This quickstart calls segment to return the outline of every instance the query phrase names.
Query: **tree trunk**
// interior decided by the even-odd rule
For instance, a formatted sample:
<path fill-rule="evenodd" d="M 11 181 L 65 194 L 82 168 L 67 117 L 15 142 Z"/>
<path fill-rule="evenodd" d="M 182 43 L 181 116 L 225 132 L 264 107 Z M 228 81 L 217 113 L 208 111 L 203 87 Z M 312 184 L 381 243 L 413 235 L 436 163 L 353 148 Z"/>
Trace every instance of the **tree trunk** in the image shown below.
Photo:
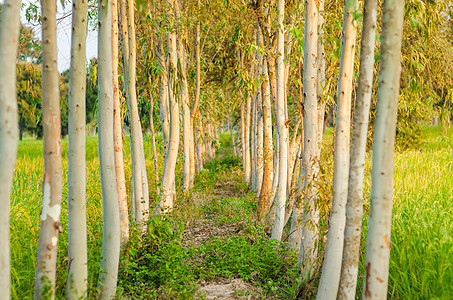
<path fill-rule="evenodd" d="M 278 16 L 277 43 L 277 109 L 276 113 L 277 117 L 277 122 L 279 137 L 279 169 L 278 186 L 276 198 L 276 210 L 273 230 L 272 231 L 272 239 L 281 240 L 284 224 L 284 219 L 287 194 L 287 183 L 288 153 L 288 130 L 286 122 L 285 103 L 285 90 L 284 73 L 285 69 L 283 60 L 284 56 L 284 0 L 278 0 L 277 4 Z"/>
<path fill-rule="evenodd" d="M 70 263 L 68 267 L 68 276 L 66 288 L 68 299 L 77 299 L 87 296 L 87 247 L 86 202 L 86 160 L 85 162 L 86 146 L 85 128 L 86 120 L 86 106 L 85 102 L 86 92 L 86 71 L 85 66 L 86 56 L 85 52 L 86 46 L 87 16 L 87 1 L 74 1 L 73 5 L 72 24 L 71 59 L 71 65 L 69 77 L 68 122 L 68 260 Z"/>
<path fill-rule="evenodd" d="M 10 197 L 13 181 L 15 164 L 17 153 L 19 132 L 18 125 L 18 110 L 16 92 L 16 56 L 19 37 L 19 30 L 20 24 L 19 20 L 21 1 L 13 0 L 7 0 L 3 5 L 0 15 L 0 63 L 2 67 L 0 74 L 0 171 L 0 203 L 1 207 L 0 214 L 0 254 L 0 291 L 2 291 L 2 296 L 6 299 L 10 299 L 10 283 L 11 279 L 10 262 L 9 217 Z"/>
<path fill-rule="evenodd" d="M 195 148 L 195 133 L 194 131 L 195 127 L 194 122 L 196 114 L 198 110 L 201 88 L 201 54 L 200 43 L 201 31 L 200 20 L 201 19 L 197 18 L 196 35 L 195 40 L 195 48 L 196 70 L 196 81 L 195 98 L 191 109 L 190 116 L 190 144 L 189 148 L 190 156 L 190 187 L 193 187 L 195 175 L 196 167 L 196 162 L 195 155 L 196 157 Z M 197 17 L 199 13 L 200 9 L 200 0 L 197 0 Z"/>
<path fill-rule="evenodd" d="M 114 123 L 113 127 L 114 133 L 115 157 L 115 170 L 119 204 L 120 216 L 121 245 L 123 246 L 129 239 L 129 220 L 127 196 L 125 177 L 123 151 L 122 128 L 122 123 L 121 104 L 119 94 L 118 69 L 118 0 L 112 0 L 112 56 L 113 78 L 113 87 Z"/>
<path fill-rule="evenodd" d="M 111 20 L 111 2 L 107 0 L 100 0 L 98 10 L 99 26 L 98 49 L 98 70 L 99 75 L 98 82 L 99 112 L 98 122 L 99 126 L 98 143 L 100 167 L 101 181 L 103 217 L 103 238 L 102 249 L 101 270 L 99 278 L 100 299 L 111 299 L 115 296 L 116 290 L 120 248 L 120 229 L 118 195 L 116 182 L 114 148 L 113 125 L 113 83 L 111 32 L 112 27 Z"/>
<path fill-rule="evenodd" d="M 349 158 L 350 122 L 351 103 L 354 60 L 357 23 L 353 15 L 357 9 L 357 0 L 345 0 L 343 28 L 343 36 L 341 52 L 337 101 L 337 119 L 335 137 L 334 170 L 333 185 L 333 194 L 331 211 L 329 217 L 329 224 L 326 248 L 324 259 L 323 270 L 318 289 L 317 299 L 335 299 L 337 295 L 341 270 L 341 263 L 343 247 L 345 222 L 346 222 L 345 211 L 348 189 Z"/>
<path fill-rule="evenodd" d="M 364 4 L 364 14 L 359 76 L 358 82 L 357 97 L 355 104 L 353 123 L 353 131 L 351 144 L 349 177 L 348 190 L 348 198 L 346 208 L 346 223 L 340 283 L 338 294 L 338 299 L 355 299 L 358 270 L 360 245 L 363 213 L 363 192 L 364 170 L 368 127 L 369 115 L 373 83 L 374 53 L 376 33 L 377 5 L 377 1 L 373 0 L 366 0 Z"/>
<path fill-rule="evenodd" d="M 169 101 L 168 70 L 168 66 L 166 58 L 164 53 L 163 42 L 159 37 L 157 37 L 156 50 L 157 55 L 160 66 L 162 71 L 160 75 L 161 84 L 160 87 L 160 119 L 162 128 L 163 144 L 163 151 L 165 157 L 168 149 L 169 131 L 170 124 L 169 105 Z"/>
<path fill-rule="evenodd" d="M 303 116 L 304 140 L 303 165 L 301 169 L 304 173 L 304 177 L 303 186 L 299 186 L 299 192 L 302 197 L 303 203 L 299 203 L 300 207 L 303 207 L 303 212 L 299 207 L 298 219 L 301 214 L 303 215 L 302 232 L 299 260 L 303 266 L 303 276 L 304 280 L 309 279 L 312 275 L 316 268 L 317 254 L 317 249 L 319 213 L 316 203 L 317 197 L 316 184 L 316 180 L 319 168 L 318 149 L 318 137 L 317 128 L 318 124 L 317 105 L 317 46 L 318 34 L 317 30 L 318 20 L 318 11 L 317 2 L 313 0 L 309 0 L 305 2 L 304 54 L 304 65 L 310 67 L 304 68 L 303 75 L 304 112 Z"/>
<path fill-rule="evenodd" d="M 162 177 L 160 199 L 159 203 L 157 205 L 155 213 L 160 214 L 165 214 L 173 209 L 174 196 L 175 174 L 176 162 L 178 153 L 179 141 L 179 132 L 180 128 L 179 123 L 179 99 L 177 98 L 176 87 L 176 83 L 178 79 L 177 68 L 177 46 L 176 35 L 172 32 L 168 32 L 168 52 L 170 60 L 169 76 L 168 79 L 170 88 L 169 89 L 170 122 L 170 128 L 168 148 L 164 163 L 164 168 Z M 175 0 L 172 1 L 173 5 Z"/>
<path fill-rule="evenodd" d="M 129 47 L 129 51 L 127 54 L 129 57 L 128 62 L 127 79 L 127 83 L 129 87 L 129 95 L 128 99 L 130 111 L 131 129 L 131 151 L 132 155 L 131 156 L 133 165 L 135 201 L 136 213 L 136 221 L 141 230 L 145 230 L 149 212 L 149 202 L 148 183 L 147 179 L 142 130 L 138 111 L 138 107 L 136 91 L 136 47 L 135 26 L 134 19 L 135 12 L 134 0 L 127 0 L 127 19 Z"/>
<path fill-rule="evenodd" d="M 153 155 L 154 171 L 154 182 L 158 193 L 160 192 L 159 181 L 159 172 L 157 151 L 155 135 L 154 120 L 154 101 L 152 97 L 150 97 L 150 124 L 151 138 Z M 152 82 L 151 84 L 151 79 L 149 76 L 149 88 L 151 91 Z"/>
<path fill-rule="evenodd" d="M 271 99 L 267 64 L 266 61 L 263 65 L 263 73 L 264 79 L 262 85 L 263 107 L 263 113 L 264 131 L 263 138 L 264 164 L 263 179 L 260 197 L 258 204 L 257 213 L 258 219 L 261 220 L 267 215 L 269 211 L 272 192 L 273 163 L 273 151 L 272 128 Z"/>
<path fill-rule="evenodd" d="M 183 32 L 182 25 L 178 24 L 179 29 L 178 32 L 178 36 L 177 40 L 178 44 L 178 51 L 180 71 L 180 76 L 182 84 L 181 92 L 182 112 L 183 134 L 183 191 L 187 193 L 191 186 L 191 181 L 192 177 L 191 172 L 191 157 L 190 159 L 191 151 L 190 153 L 191 136 L 193 136 L 193 132 L 191 130 L 191 115 L 189 105 L 189 94 L 187 77 L 186 66 L 186 55 L 185 50 L 182 39 L 183 37 Z M 175 1 L 175 11 L 177 20 L 179 21 L 180 15 L 180 10 L 179 6 L 178 1 Z"/>
<path fill-rule="evenodd" d="M 245 119 L 245 163 L 243 167 L 244 169 L 244 177 L 245 181 L 249 186 L 251 182 L 251 138 L 250 140 L 251 132 L 251 97 L 247 96 L 246 104 Z"/>
<path fill-rule="evenodd" d="M 36 267 L 35 287 L 35 291 L 34 295 L 35 299 L 46 298 L 54 299 L 55 295 L 55 285 L 57 254 L 58 236 L 62 229 L 60 222 L 62 187 L 62 162 L 61 129 L 60 109 L 57 61 L 56 20 L 56 2 L 44 0 L 41 2 L 42 8 L 42 25 L 43 57 L 42 89 L 43 111 L 44 161 L 43 192 L 43 199 L 41 213 L 41 220 Z"/>
<path fill-rule="evenodd" d="M 393 188 L 393 160 L 397 113 L 397 109 L 401 68 L 400 56 L 404 13 L 404 0 L 384 1 L 381 43 L 381 54 L 377 110 L 373 145 L 370 202 L 370 213 L 367 236 L 365 265 L 366 273 L 363 292 L 364 299 L 385 299 L 387 294 L 390 246 Z"/>

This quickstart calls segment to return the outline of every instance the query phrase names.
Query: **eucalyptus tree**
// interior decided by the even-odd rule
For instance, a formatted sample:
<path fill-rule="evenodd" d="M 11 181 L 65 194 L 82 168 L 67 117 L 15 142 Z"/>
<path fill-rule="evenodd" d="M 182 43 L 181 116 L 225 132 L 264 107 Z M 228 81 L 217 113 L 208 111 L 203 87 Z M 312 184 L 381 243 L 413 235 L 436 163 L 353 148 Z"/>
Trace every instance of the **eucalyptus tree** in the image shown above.
<path fill-rule="evenodd" d="M 112 6 L 112 59 L 113 93 L 113 115 L 114 117 L 113 122 L 115 153 L 115 166 L 116 182 L 117 186 L 120 217 L 121 245 L 124 245 L 129 238 L 129 218 L 126 186 L 125 179 L 122 131 L 122 121 L 121 104 L 119 92 L 118 69 L 118 43 L 119 39 L 118 26 L 118 0 L 112 0 L 111 4 Z"/>
<path fill-rule="evenodd" d="M 136 40 L 135 33 L 134 12 L 135 8 L 134 1 L 128 0 L 120 0 L 120 13 L 121 17 L 120 22 L 121 23 L 123 64 L 123 72 L 127 97 L 127 102 L 128 114 L 131 125 L 131 141 L 132 181 L 133 191 L 132 196 L 133 202 L 131 205 L 135 209 L 134 213 L 135 221 L 143 231 L 146 226 L 146 222 L 149 211 L 149 195 L 144 152 L 143 136 L 139 117 L 136 90 Z"/>
<path fill-rule="evenodd" d="M 194 100 L 191 108 L 190 115 L 190 130 L 191 132 L 189 150 L 190 154 L 190 186 L 192 187 L 194 183 L 195 173 L 196 170 L 195 165 L 195 147 L 195 131 L 194 122 L 198 109 L 200 101 L 201 89 L 201 50 L 201 27 L 200 14 L 201 0 L 197 0 L 197 22 L 196 26 L 195 47 L 196 79 L 196 83 Z"/>
<path fill-rule="evenodd" d="M 336 299 L 341 271 L 341 262 L 344 239 L 344 231 L 346 219 L 345 213 L 348 191 L 349 155 L 350 125 L 351 100 L 353 85 L 354 71 L 353 73 L 357 22 L 355 18 L 358 4 L 356 0 L 345 0 L 343 27 L 343 36 L 341 50 L 339 77 L 337 93 L 337 107 L 335 133 L 334 171 L 333 182 L 333 193 L 332 204 L 329 219 L 329 224 L 325 254 L 324 259 L 323 270 L 318 289 L 317 299 Z"/>
<path fill-rule="evenodd" d="M 57 64 L 56 13 L 56 2 L 51 0 L 42 0 L 41 4 L 42 22 L 42 47 L 43 51 L 42 58 L 42 70 L 43 127 L 44 139 L 43 143 L 44 161 L 44 172 L 42 188 L 43 193 L 42 198 L 41 220 L 37 254 L 34 297 L 38 299 L 45 297 L 55 298 L 55 286 L 57 255 L 58 235 L 63 231 L 60 222 L 62 186 L 62 163 L 61 128 L 58 73 Z"/>
<path fill-rule="evenodd" d="M 0 9 L 0 61 L 2 68 L 0 75 L 0 166 L 1 171 L 0 175 L 0 204 L 2 208 L 0 212 L 0 242 L 2 246 L 0 248 L 0 291 L 2 291 L 2 296 L 6 299 L 10 299 L 10 283 L 11 279 L 10 262 L 9 217 L 10 196 L 13 180 L 15 163 L 17 154 L 18 140 L 18 113 L 16 94 L 16 56 L 18 44 L 20 23 L 19 18 L 20 13 L 21 1 L 13 0 L 7 0 Z"/>
<path fill-rule="evenodd" d="M 277 104 L 277 108 L 276 113 L 280 152 L 279 153 L 279 169 L 278 188 L 276 198 L 276 208 L 274 224 L 272 232 L 272 238 L 274 239 L 281 240 L 283 231 L 285 210 L 287 195 L 287 187 L 288 149 L 288 129 L 286 120 L 285 89 L 285 78 L 284 73 L 285 69 L 284 60 L 284 38 L 285 40 L 284 23 L 285 5 L 283 0 L 278 0 L 277 3 L 278 21 L 277 36 L 277 96 L 276 100 Z"/>
<path fill-rule="evenodd" d="M 268 66 L 266 61 L 262 64 L 263 70 L 262 95 L 263 99 L 263 123 L 264 127 L 263 138 L 263 154 L 264 164 L 262 184 L 260 196 L 257 208 L 257 215 L 260 220 L 264 218 L 268 213 L 270 206 L 272 191 L 273 162 L 273 150 L 272 129 L 271 98 L 269 81 Z"/>
<path fill-rule="evenodd" d="M 168 74 L 169 90 L 169 94 L 170 126 L 168 148 L 165 155 L 164 164 L 160 193 L 160 200 L 157 204 L 155 212 L 157 214 L 170 212 L 173 209 L 175 177 L 175 171 L 179 145 L 179 132 L 180 128 L 179 121 L 179 98 L 176 85 L 179 78 L 177 64 L 178 60 L 177 53 L 177 38 L 176 33 L 172 30 L 170 30 L 167 35 L 168 56 L 170 61 Z M 174 17 L 175 0 L 171 0 L 169 14 Z"/>
<path fill-rule="evenodd" d="M 305 2 L 304 52 L 303 89 L 303 97 L 304 104 L 303 108 L 304 116 L 303 122 L 304 132 L 304 147 L 302 165 L 301 169 L 304 173 L 303 185 L 299 186 L 300 193 L 302 200 L 300 213 L 292 217 L 298 219 L 302 214 L 303 222 L 301 241 L 299 255 L 299 260 L 303 266 L 303 275 L 304 279 L 311 277 L 316 267 L 318 233 L 319 213 L 316 203 L 317 195 L 315 181 L 319 170 L 318 149 L 317 81 L 317 72 L 318 12 L 317 1 L 309 0 Z"/>
<path fill-rule="evenodd" d="M 370 212 L 367 236 L 365 265 L 366 273 L 364 281 L 363 299 L 383 299 L 387 297 L 388 275 L 391 243 L 390 245 L 393 191 L 393 160 L 400 81 L 401 69 L 400 53 L 401 49 L 404 13 L 404 0 L 386 1 L 383 6 L 380 65 L 377 110 L 373 145 L 370 202 Z"/>
<path fill-rule="evenodd" d="M 190 188 L 192 179 L 191 169 L 191 164 L 194 160 L 190 158 L 191 154 L 190 147 L 193 136 L 191 121 L 190 105 L 188 80 L 187 79 L 187 71 L 186 52 L 183 41 L 185 37 L 185 31 L 181 19 L 181 13 L 178 1 L 174 1 L 175 7 L 174 7 L 177 26 L 177 44 L 179 63 L 179 72 L 182 85 L 180 95 L 182 106 L 182 115 L 183 147 L 183 191 L 187 192 Z"/>
<path fill-rule="evenodd" d="M 67 294 L 69 299 L 78 299 L 81 297 L 86 297 L 87 289 L 87 245 L 86 212 L 86 163 L 85 159 L 86 149 L 85 142 L 86 106 L 85 102 L 86 92 L 86 68 L 85 70 L 86 53 L 87 9 L 88 5 L 87 1 L 82 1 L 78 0 L 73 2 L 72 19 L 71 64 L 69 72 L 68 127 L 68 133 L 69 137 L 68 142 L 68 260 L 71 262 L 68 267 L 68 276 L 66 288 Z"/>
<path fill-rule="evenodd" d="M 365 158 L 367 139 L 369 115 L 373 82 L 374 58 L 374 51 L 376 35 L 377 1 L 373 0 L 365 0 L 364 5 L 363 30 L 362 31 L 360 57 L 360 64 L 357 93 L 354 110 L 352 140 L 351 139 L 350 162 L 348 190 L 348 196 L 346 208 L 346 222 L 340 281 L 337 298 L 341 299 L 355 299 L 358 270 L 361 233 L 362 229 L 363 207 L 363 190 Z"/>
<path fill-rule="evenodd" d="M 118 196 L 116 180 L 115 167 L 113 125 L 113 94 L 112 45 L 111 41 L 112 27 L 111 21 L 112 13 L 112 8 L 111 1 L 107 0 L 99 0 L 98 9 L 98 24 L 99 28 L 98 43 L 98 68 L 99 72 L 98 83 L 99 110 L 98 121 L 99 126 L 98 141 L 98 149 L 100 165 L 103 217 L 103 231 L 101 269 L 99 281 L 100 299 L 112 299 L 116 292 L 120 247 L 120 235 L 119 212 Z"/>

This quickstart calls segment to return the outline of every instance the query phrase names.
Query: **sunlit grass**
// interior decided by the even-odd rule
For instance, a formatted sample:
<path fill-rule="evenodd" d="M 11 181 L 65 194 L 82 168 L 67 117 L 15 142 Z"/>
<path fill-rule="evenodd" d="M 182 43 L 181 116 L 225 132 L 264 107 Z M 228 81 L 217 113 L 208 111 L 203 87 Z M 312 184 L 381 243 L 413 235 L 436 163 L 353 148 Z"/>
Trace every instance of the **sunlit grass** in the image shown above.
<path fill-rule="evenodd" d="M 434 129 L 426 130 L 427 139 L 423 151 L 413 150 L 395 154 L 394 183 L 394 197 L 392 231 L 392 242 L 390 268 L 389 297 L 409 299 L 431 298 L 452 299 L 453 295 L 453 161 L 452 153 L 453 141 L 453 133 L 451 129 L 448 137 L 443 137 Z"/>
<path fill-rule="evenodd" d="M 438 128 L 425 129 L 426 142 L 422 149 L 407 151 L 395 154 L 393 219 L 389 287 L 388 297 L 396 299 L 453 299 L 453 130 L 450 130 L 448 136 L 442 136 Z M 39 214 L 41 207 L 41 185 L 43 173 L 42 141 L 27 139 L 20 143 L 11 200 L 10 227 L 11 233 L 12 299 L 32 299 L 39 226 Z M 97 139 L 91 136 L 87 141 L 87 202 L 89 279 L 90 289 L 95 288 L 98 274 L 102 237 L 102 205 L 97 147 Z M 67 140 L 63 140 L 63 167 L 62 224 L 65 232 L 60 235 L 57 279 L 58 295 L 62 298 L 66 279 L 67 257 Z M 197 175 L 198 184 L 194 192 L 202 193 L 212 188 L 218 176 L 225 178 L 241 178 L 242 174 L 224 170 L 220 168 L 215 177 L 210 169 Z M 151 201 L 156 200 L 151 144 L 149 138 L 145 138 L 148 177 L 150 186 Z M 245 202 L 247 207 L 234 206 L 239 210 L 224 214 L 225 218 L 218 218 L 220 223 L 237 222 L 236 216 L 243 218 L 253 207 Z M 220 199 L 217 206 L 212 208 L 193 205 L 194 215 L 216 208 L 228 209 L 229 199 Z M 127 187 L 129 191 L 130 167 L 129 142 L 125 139 L 125 161 Z M 369 189 L 369 172 L 371 155 L 368 153 L 365 186 L 365 195 Z M 181 182 L 181 159 L 176 174 L 178 187 Z M 160 175 L 162 170 L 162 153 L 159 158 Z M 223 142 L 228 142 L 228 135 L 221 135 Z M 323 151 L 332 151 L 327 145 Z M 366 200 L 365 210 L 369 205 Z M 223 166 L 219 163 L 216 168 Z M 179 201 L 186 201 L 183 197 Z M 219 154 L 223 153 L 221 148 Z"/>

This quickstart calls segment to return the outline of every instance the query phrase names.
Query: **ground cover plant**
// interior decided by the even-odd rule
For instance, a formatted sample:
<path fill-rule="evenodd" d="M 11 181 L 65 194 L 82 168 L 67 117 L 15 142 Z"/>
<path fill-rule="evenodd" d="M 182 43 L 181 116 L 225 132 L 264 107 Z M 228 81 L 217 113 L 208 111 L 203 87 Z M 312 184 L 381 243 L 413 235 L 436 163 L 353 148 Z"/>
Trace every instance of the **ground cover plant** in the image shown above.
<path fill-rule="evenodd" d="M 222 135 L 218 156 L 205 165 L 205 169 L 197 175 L 196 185 L 189 194 L 179 193 L 174 213 L 164 218 L 151 218 L 146 235 L 133 234 L 130 242 L 123 252 L 120 270 L 118 297 L 143 298 L 178 298 L 204 297 L 196 292 L 211 281 L 228 282 L 236 278 L 247 282 L 250 286 L 247 293 L 266 298 L 296 298 L 300 282 L 295 255 L 285 245 L 268 239 L 268 230 L 255 221 L 254 211 L 256 204 L 255 196 L 243 181 L 240 160 L 229 154 L 227 135 Z M 418 149 L 397 152 L 395 156 L 394 205 L 393 212 L 392 247 L 390 264 L 389 299 L 416 299 L 425 298 L 450 299 L 453 294 L 453 242 L 452 238 L 453 186 L 453 130 L 443 137 L 439 128 L 425 128 L 424 133 L 424 144 Z M 27 139 L 20 143 L 12 199 L 10 220 L 12 276 L 12 299 L 31 299 L 34 279 L 36 247 L 38 239 L 42 173 L 42 141 Z M 95 295 L 99 266 L 102 230 L 102 216 L 96 138 L 87 138 L 87 167 L 88 261 L 90 296 Z M 64 232 L 60 236 L 57 275 L 57 299 L 63 299 L 67 265 L 66 204 L 66 188 L 64 186 L 62 222 Z M 327 154 L 331 148 L 331 138 L 327 136 L 324 149 Z M 315 281 L 310 292 L 305 291 L 304 296 L 311 299 L 315 293 Z M 151 152 L 147 151 L 148 166 L 152 175 Z M 63 159 L 63 178 L 67 177 L 67 162 Z M 325 178 L 329 177 L 329 168 L 325 167 Z M 362 265 L 359 276 L 363 279 L 364 271 Z M 369 189 L 369 182 L 365 182 L 365 190 Z M 63 150 L 68 145 L 63 140 Z M 364 204 L 367 213 L 368 201 Z M 127 139 L 124 147 L 128 151 Z M 128 166 L 125 173 L 130 176 Z"/>

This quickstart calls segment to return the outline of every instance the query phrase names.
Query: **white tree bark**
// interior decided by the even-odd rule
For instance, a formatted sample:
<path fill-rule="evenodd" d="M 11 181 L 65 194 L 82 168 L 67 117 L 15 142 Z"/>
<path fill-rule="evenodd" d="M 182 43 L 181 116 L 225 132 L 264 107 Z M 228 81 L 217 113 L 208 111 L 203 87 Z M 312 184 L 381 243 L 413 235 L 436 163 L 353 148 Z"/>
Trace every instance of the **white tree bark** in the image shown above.
<path fill-rule="evenodd" d="M 360 66 L 358 83 L 357 96 L 355 103 L 352 139 L 351 144 L 349 177 L 348 190 L 348 198 L 346 208 L 346 223 L 340 283 L 338 294 L 338 299 L 355 299 L 358 270 L 361 233 L 362 228 L 363 208 L 363 191 L 364 171 L 368 126 L 373 80 L 374 58 L 374 51 L 376 34 L 377 0 L 366 0 L 364 4 L 364 15 L 361 48 Z"/>
<path fill-rule="evenodd" d="M 121 245 L 123 245 L 129 240 L 129 219 L 127 195 L 124 166 L 123 148 L 122 129 L 122 121 L 121 106 L 119 94 L 118 69 L 118 0 L 112 0 L 112 53 L 113 87 L 113 102 L 114 108 L 113 112 L 114 118 L 114 123 L 113 127 L 114 133 L 115 157 L 115 170 L 119 204 L 120 216 Z"/>
<path fill-rule="evenodd" d="M 370 202 L 370 213 L 367 237 L 365 266 L 366 274 L 364 282 L 363 299 L 385 299 L 387 296 L 391 227 L 393 191 L 393 160 L 399 90 L 401 67 L 400 57 L 404 12 L 404 0 L 387 1 L 383 4 L 383 14 L 381 44 L 381 54 L 377 110 L 373 145 Z"/>
<path fill-rule="evenodd" d="M 283 58 L 284 58 L 284 41 L 285 37 L 284 28 L 284 0 L 278 0 L 277 4 L 278 16 L 277 41 L 277 123 L 279 138 L 279 169 L 278 186 L 276 198 L 276 208 L 274 224 L 272 232 L 272 239 L 281 240 L 284 224 L 285 209 L 287 196 L 287 183 L 288 153 L 288 130 L 286 122 L 285 101 L 285 78 L 284 74 L 285 70 Z"/>
<path fill-rule="evenodd" d="M 116 292 L 120 247 L 120 231 L 118 197 L 115 169 L 113 126 L 113 93 L 111 28 L 111 2 L 108 0 L 99 0 L 98 9 L 99 26 L 98 47 L 98 81 L 99 115 L 98 120 L 99 128 L 98 141 L 101 181 L 103 216 L 103 235 L 101 269 L 99 281 L 100 299 L 110 299 L 114 298 Z"/>
<path fill-rule="evenodd" d="M 250 140 L 251 132 L 251 100 L 251 96 L 247 96 L 246 104 L 245 117 L 245 163 L 243 167 L 244 171 L 244 178 L 246 183 L 250 185 L 251 181 L 251 138 Z"/>
<path fill-rule="evenodd" d="M 191 129 L 191 112 L 189 106 L 189 94 L 187 77 L 186 64 L 186 53 L 183 42 L 183 32 L 182 25 L 178 24 L 179 29 L 178 32 L 178 36 L 177 40 L 178 44 L 178 51 L 180 70 L 180 75 L 182 83 L 181 96 L 182 107 L 183 139 L 183 191 L 188 192 L 191 186 L 192 177 L 191 172 L 191 163 L 192 161 L 190 155 L 191 136 L 193 136 L 193 133 Z M 180 10 L 178 2 L 179 1 L 175 1 L 175 9 L 176 17 L 179 23 L 180 14 Z"/>
<path fill-rule="evenodd" d="M 43 59 L 42 64 L 43 68 L 42 81 L 43 119 L 44 143 L 44 156 L 43 199 L 41 213 L 41 223 L 36 266 L 35 287 L 35 291 L 34 296 L 36 300 L 44 297 L 54 299 L 55 295 L 55 288 L 57 255 L 58 235 L 62 230 L 60 222 L 62 187 L 62 159 L 60 105 L 59 96 L 59 87 L 57 63 L 56 18 L 56 2 L 49 0 L 41 0 L 42 16 L 42 37 Z"/>
<path fill-rule="evenodd" d="M 355 47 L 357 22 L 354 18 L 357 8 L 357 0 L 345 0 L 343 28 L 343 36 L 341 52 L 337 101 L 337 118 L 335 136 L 334 168 L 332 205 L 329 217 L 329 224 L 323 268 L 317 295 L 317 299 L 335 299 L 337 295 L 341 270 L 341 265 L 344 237 L 344 231 L 346 219 L 345 215 L 348 189 L 349 160 L 350 120 L 352 88 Z"/>
<path fill-rule="evenodd" d="M 86 71 L 85 67 L 86 57 L 85 51 L 86 47 L 87 15 L 87 1 L 73 1 L 72 26 L 71 55 L 71 64 L 69 76 L 68 123 L 68 233 L 68 276 L 66 290 L 68 299 L 78 299 L 87 297 L 87 247 L 86 202 L 86 160 L 85 162 L 86 146 L 85 128 L 86 120 L 86 106 L 85 102 L 86 92 Z"/>
<path fill-rule="evenodd" d="M 303 72 L 304 117 L 303 121 L 304 133 L 304 141 L 303 164 L 302 169 L 305 175 L 303 185 L 299 187 L 304 203 L 298 204 L 303 206 L 302 238 L 299 255 L 299 260 L 303 266 L 303 276 L 305 280 L 311 277 L 316 268 L 317 252 L 317 243 L 319 231 L 318 227 L 319 217 L 319 210 L 316 206 L 316 184 L 315 180 L 319 169 L 318 146 L 318 136 L 317 129 L 318 125 L 317 106 L 317 46 L 318 34 L 317 30 L 318 22 L 318 11 L 317 2 L 313 0 L 306 0 L 305 5 L 304 53 L 304 65 L 309 66 Z"/>
<path fill-rule="evenodd" d="M 136 45 L 134 15 L 135 8 L 134 4 L 134 0 L 127 0 L 127 15 L 128 37 L 129 43 L 127 81 L 129 88 L 129 98 L 128 96 L 130 110 L 131 130 L 132 159 L 134 174 L 134 191 L 136 212 L 135 217 L 138 225 L 142 231 L 145 230 L 149 212 L 149 202 L 148 183 L 146 171 L 142 130 L 138 111 L 138 107 L 135 82 L 136 84 Z"/>
<path fill-rule="evenodd" d="M 178 78 L 177 69 L 177 45 L 176 34 L 173 32 L 168 32 L 168 51 L 170 60 L 169 77 L 169 95 L 170 117 L 170 127 L 168 149 L 165 158 L 161 185 L 160 200 L 157 205 L 155 212 L 157 214 L 165 214 L 173 209 L 176 161 L 178 153 L 179 141 L 179 132 L 180 128 L 179 121 L 179 100 L 176 91 L 176 82 Z M 174 7 L 176 0 L 172 0 L 173 6 Z"/>
<path fill-rule="evenodd" d="M 0 75 L 0 171 L 0 204 L 1 208 L 0 213 L 0 256 L 0 291 L 2 291 L 2 296 L 6 299 L 10 299 L 10 251 L 9 228 L 10 195 L 12 186 L 18 145 L 18 111 L 16 95 L 16 56 L 19 37 L 19 28 L 20 24 L 19 20 L 21 1 L 13 0 L 7 0 L 3 5 L 0 17 L 0 64 L 2 68 Z"/>
<path fill-rule="evenodd" d="M 262 220 L 269 212 L 272 193 L 273 164 L 273 152 L 272 129 L 271 99 L 267 64 L 266 60 L 263 64 L 263 75 L 264 77 L 262 85 L 263 107 L 263 121 L 264 125 L 263 142 L 264 162 L 263 179 L 260 197 L 258 204 L 257 213 L 258 219 Z"/>

